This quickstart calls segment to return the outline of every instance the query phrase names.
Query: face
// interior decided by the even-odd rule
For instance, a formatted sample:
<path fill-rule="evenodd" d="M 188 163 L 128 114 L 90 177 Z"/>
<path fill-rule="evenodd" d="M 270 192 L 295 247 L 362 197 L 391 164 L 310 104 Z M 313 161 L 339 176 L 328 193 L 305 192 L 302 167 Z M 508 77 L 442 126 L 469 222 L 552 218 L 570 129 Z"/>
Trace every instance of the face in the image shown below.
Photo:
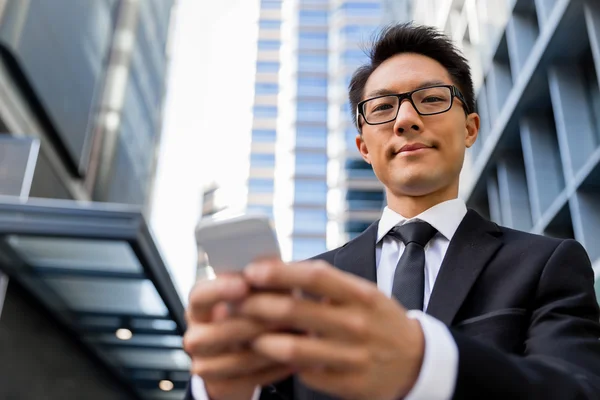
<path fill-rule="evenodd" d="M 357 145 L 364 160 L 371 164 L 377 177 L 386 187 L 390 196 L 424 196 L 442 192 L 452 193 L 451 197 L 458 195 L 458 181 L 466 149 L 475 142 L 479 126 L 479 117 L 474 113 L 466 117 L 462 102 L 455 97 L 450 110 L 442 114 L 423 116 L 419 115 L 408 99 L 402 101 L 396 120 L 380 125 L 368 125 L 360 118 L 362 126 L 362 136 L 357 137 Z M 371 74 L 364 89 L 363 100 L 375 97 L 383 91 L 399 94 L 411 91 L 434 82 L 452 85 L 453 83 L 448 72 L 440 63 L 423 55 L 408 53 L 397 55 L 385 61 Z"/>

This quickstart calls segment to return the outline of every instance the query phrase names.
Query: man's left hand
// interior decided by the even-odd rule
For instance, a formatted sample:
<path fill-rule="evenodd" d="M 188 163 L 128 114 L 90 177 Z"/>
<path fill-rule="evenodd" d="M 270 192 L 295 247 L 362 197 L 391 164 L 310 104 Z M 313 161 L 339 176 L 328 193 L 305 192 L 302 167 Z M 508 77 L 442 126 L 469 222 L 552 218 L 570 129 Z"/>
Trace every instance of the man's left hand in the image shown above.
<path fill-rule="evenodd" d="M 289 265 L 265 261 L 250 265 L 245 271 L 246 281 L 255 288 L 268 290 L 258 291 L 246 299 L 238 308 L 238 312 L 270 324 L 275 328 L 304 332 L 308 334 L 288 333 L 280 330 L 262 334 L 252 343 L 255 351 L 278 362 L 293 366 L 301 380 L 311 388 L 347 399 L 398 399 L 404 397 L 414 385 L 420 372 L 424 354 L 424 337 L 419 321 L 406 317 L 406 310 L 397 302 L 385 296 L 373 283 L 337 269 L 322 261 L 311 261 Z M 300 291 L 303 295 L 289 296 L 290 291 L 295 294 Z"/>

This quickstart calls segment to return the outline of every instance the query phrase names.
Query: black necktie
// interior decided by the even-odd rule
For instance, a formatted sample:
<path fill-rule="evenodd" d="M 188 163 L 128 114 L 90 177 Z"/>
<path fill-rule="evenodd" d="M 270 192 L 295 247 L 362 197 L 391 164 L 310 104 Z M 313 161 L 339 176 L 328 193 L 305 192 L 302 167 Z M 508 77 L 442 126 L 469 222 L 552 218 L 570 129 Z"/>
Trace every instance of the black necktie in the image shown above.
<path fill-rule="evenodd" d="M 425 256 L 424 247 L 433 237 L 437 231 L 436 229 L 426 222 L 414 222 L 395 227 L 387 234 L 402 241 L 405 245 L 405 249 L 395 269 L 392 291 L 392 296 L 398 300 L 406 309 L 411 310 L 417 309 L 422 311 L 424 300 L 424 276 Z"/>

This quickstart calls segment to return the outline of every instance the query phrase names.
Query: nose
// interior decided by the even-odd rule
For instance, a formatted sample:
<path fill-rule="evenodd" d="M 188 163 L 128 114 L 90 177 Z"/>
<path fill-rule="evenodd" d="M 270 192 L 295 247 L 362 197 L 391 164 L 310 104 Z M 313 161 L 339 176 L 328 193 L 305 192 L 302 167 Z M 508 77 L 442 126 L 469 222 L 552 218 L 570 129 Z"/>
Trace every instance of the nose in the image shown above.
<path fill-rule="evenodd" d="M 422 122 L 420 116 L 412 104 L 407 98 L 400 105 L 396 119 L 394 125 L 394 132 L 399 134 L 403 134 L 409 131 L 418 132 L 423 130 Z"/>

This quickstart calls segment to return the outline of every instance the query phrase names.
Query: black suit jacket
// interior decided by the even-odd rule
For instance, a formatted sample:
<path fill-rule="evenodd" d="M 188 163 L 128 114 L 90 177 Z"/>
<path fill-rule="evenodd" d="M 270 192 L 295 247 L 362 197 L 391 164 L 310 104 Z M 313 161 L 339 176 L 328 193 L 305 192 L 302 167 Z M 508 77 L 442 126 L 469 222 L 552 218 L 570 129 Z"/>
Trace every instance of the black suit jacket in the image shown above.
<path fill-rule="evenodd" d="M 450 329 L 459 350 L 459 363 L 454 399 L 600 399 L 600 334 L 599 311 L 594 289 L 594 277 L 589 258 L 581 245 L 573 240 L 563 240 L 534 235 L 501 227 L 483 218 L 473 210 L 469 210 L 451 241 L 432 292 L 427 313 L 445 323 Z M 376 282 L 375 246 L 378 224 L 374 223 L 362 234 L 342 247 L 315 257 L 327 261 L 338 268 Z M 260 400 L 291 399 L 327 400 L 335 398 L 313 391 L 293 377 L 263 389 Z"/>

